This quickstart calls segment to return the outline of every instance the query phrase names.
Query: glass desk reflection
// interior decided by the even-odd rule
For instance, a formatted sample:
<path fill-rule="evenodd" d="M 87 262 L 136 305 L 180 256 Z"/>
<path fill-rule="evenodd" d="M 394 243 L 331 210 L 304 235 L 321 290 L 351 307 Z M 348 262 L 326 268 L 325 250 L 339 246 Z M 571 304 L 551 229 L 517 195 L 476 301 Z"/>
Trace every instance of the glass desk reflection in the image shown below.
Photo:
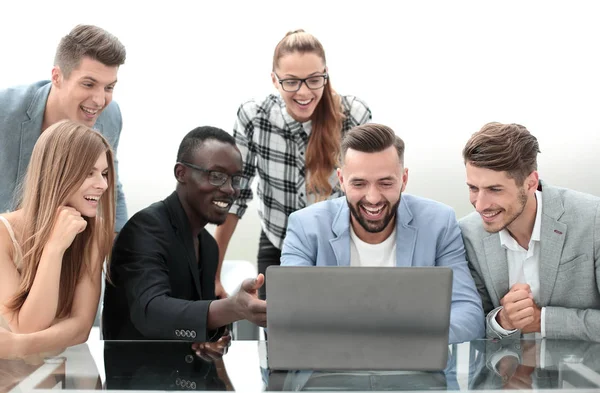
<path fill-rule="evenodd" d="M 75 391 L 109 390 L 114 391 L 182 390 L 259 392 L 264 391 L 384 391 L 473 390 L 534 389 L 539 391 L 585 389 L 591 391 L 600 391 L 600 344 L 580 341 L 524 340 L 499 341 L 481 340 L 449 346 L 448 364 L 444 372 L 362 371 L 321 371 L 317 370 L 273 371 L 268 370 L 267 341 L 233 341 L 224 357 L 201 358 L 192 350 L 190 343 L 167 341 L 103 341 L 90 339 L 88 343 L 69 348 L 55 356 L 14 360 L 0 360 L 0 392 L 41 392 L 60 389 Z"/>

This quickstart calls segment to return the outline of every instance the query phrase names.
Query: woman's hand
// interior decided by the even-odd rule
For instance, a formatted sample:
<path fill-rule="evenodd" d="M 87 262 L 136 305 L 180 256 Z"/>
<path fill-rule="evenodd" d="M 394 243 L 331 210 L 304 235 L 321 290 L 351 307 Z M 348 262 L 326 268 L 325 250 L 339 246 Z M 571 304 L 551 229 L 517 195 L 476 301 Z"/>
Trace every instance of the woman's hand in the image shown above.
<path fill-rule="evenodd" d="M 87 225 L 87 221 L 82 217 L 80 212 L 71 207 L 62 206 L 57 209 L 57 217 L 49 239 L 49 244 L 52 244 L 59 251 L 63 252 L 69 248 L 73 241 L 76 235 L 84 231 Z"/>

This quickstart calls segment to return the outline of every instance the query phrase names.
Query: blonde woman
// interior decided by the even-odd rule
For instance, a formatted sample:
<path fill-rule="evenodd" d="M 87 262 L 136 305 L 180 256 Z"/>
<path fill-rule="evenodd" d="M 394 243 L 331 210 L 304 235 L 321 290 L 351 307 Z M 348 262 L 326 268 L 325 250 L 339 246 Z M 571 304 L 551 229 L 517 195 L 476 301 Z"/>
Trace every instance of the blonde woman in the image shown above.
<path fill-rule="evenodd" d="M 21 356 L 59 349 L 86 341 L 93 323 L 101 290 L 101 274 L 103 262 L 111 248 L 115 217 L 115 177 L 112 151 L 108 142 L 102 135 L 86 126 L 69 121 L 62 121 L 51 126 L 42 133 L 35 146 L 22 187 L 22 198 L 17 210 L 0 216 L 0 357 Z"/>

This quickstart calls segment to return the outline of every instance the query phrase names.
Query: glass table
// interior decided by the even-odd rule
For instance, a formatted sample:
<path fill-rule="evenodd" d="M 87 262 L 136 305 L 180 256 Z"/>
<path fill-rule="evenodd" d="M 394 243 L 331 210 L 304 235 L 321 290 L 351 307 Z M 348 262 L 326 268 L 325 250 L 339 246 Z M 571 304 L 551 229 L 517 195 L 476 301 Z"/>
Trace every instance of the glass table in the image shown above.
<path fill-rule="evenodd" d="M 497 341 L 480 340 L 449 346 L 449 355 L 446 370 L 438 372 L 377 371 L 322 371 L 316 370 L 272 371 L 268 368 L 267 341 L 233 341 L 224 357 L 211 360 L 200 359 L 191 348 L 191 343 L 167 341 L 100 341 L 96 329 L 86 344 L 75 346 L 55 354 L 16 360 L 0 360 L 0 392 L 41 392 L 60 389 L 75 391 L 109 390 L 113 391 L 184 390 L 221 391 L 225 390 L 249 392 L 274 391 L 371 391 L 492 390 L 511 389 L 547 391 L 556 390 L 600 391 L 600 343 L 574 341 L 530 340 Z"/>

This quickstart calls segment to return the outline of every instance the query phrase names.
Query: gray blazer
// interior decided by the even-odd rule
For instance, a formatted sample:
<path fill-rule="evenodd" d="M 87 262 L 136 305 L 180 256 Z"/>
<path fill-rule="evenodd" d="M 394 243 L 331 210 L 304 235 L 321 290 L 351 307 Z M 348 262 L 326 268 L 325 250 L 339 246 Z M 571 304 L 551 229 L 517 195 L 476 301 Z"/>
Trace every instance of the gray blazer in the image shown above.
<path fill-rule="evenodd" d="M 546 337 L 552 338 L 600 341 L 600 198 L 571 190 L 550 186 L 540 181 L 540 189 L 543 193 L 542 203 L 540 271 L 540 307 L 546 307 L 545 316 Z M 468 262 L 478 291 L 482 298 L 484 311 L 487 315 L 487 336 L 498 337 L 489 325 L 490 314 L 500 305 L 500 301 L 509 289 L 508 267 L 506 250 L 501 247 L 498 233 L 491 234 L 484 230 L 481 217 L 475 212 L 460 220 L 459 224 L 462 231 Z"/>
<path fill-rule="evenodd" d="M 20 182 L 24 178 L 33 148 L 40 134 L 46 105 L 52 82 L 45 80 L 30 85 L 16 87 L 0 90 L 0 212 L 15 210 L 15 195 Z M 99 116 L 94 127 L 106 137 L 114 151 L 114 163 L 117 176 L 117 214 L 115 228 L 118 232 L 127 220 L 127 213 L 125 199 L 121 183 L 118 178 L 118 163 L 116 157 L 116 153 L 122 126 L 122 120 L 120 110 L 117 103 L 113 101 Z"/>

